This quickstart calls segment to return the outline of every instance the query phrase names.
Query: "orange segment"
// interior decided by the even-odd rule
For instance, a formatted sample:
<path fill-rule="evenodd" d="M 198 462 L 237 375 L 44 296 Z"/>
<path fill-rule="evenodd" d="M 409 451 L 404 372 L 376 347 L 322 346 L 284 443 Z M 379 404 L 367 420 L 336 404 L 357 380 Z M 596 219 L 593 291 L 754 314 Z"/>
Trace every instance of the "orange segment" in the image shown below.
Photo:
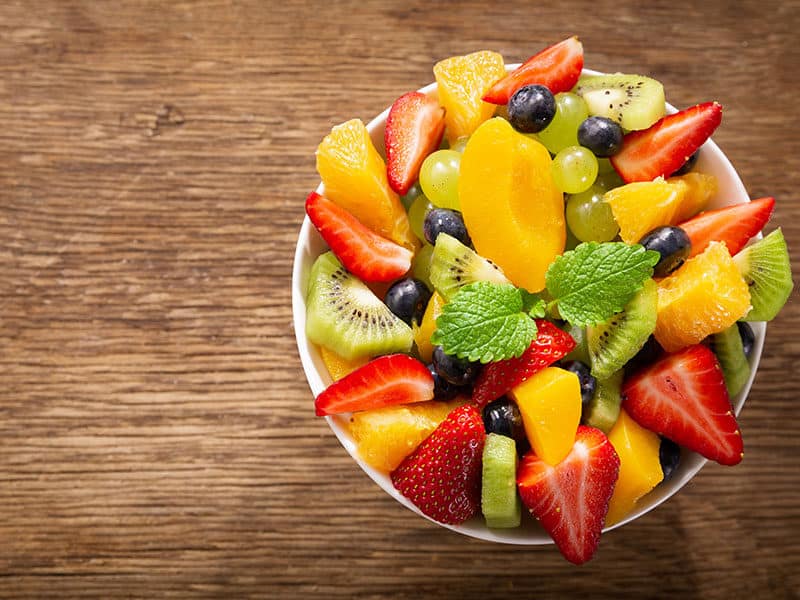
<path fill-rule="evenodd" d="M 672 224 L 680 223 L 694 216 L 706 208 L 712 197 L 718 192 L 718 183 L 715 176 L 707 174 L 695 172 L 691 172 L 681 176 L 670 177 L 667 181 L 671 183 L 683 182 L 686 186 L 685 194 L 674 216 Z"/>
<path fill-rule="evenodd" d="M 496 52 L 480 51 L 468 55 L 452 57 L 438 62 L 433 69 L 438 88 L 439 102 L 446 110 L 445 118 L 447 138 L 452 145 L 459 137 L 471 135 L 481 123 L 491 118 L 497 106 L 483 101 L 482 98 L 492 85 L 506 74 L 502 56 Z"/>
<path fill-rule="evenodd" d="M 750 296 L 748 286 L 741 275 L 723 242 L 711 242 L 703 253 L 689 260 L 676 271 L 658 283 L 658 314 L 654 335 L 663 348 L 669 352 L 674 352 L 684 347 L 698 343 L 710 334 L 719 333 L 732 325 L 750 310 Z"/>
<path fill-rule="evenodd" d="M 436 328 L 436 319 L 442 312 L 445 302 L 438 292 L 434 291 L 430 299 L 420 324 L 413 326 L 414 337 L 419 355 L 423 362 L 428 363 L 432 361 L 433 346 L 430 340 L 432 335 Z"/>
<path fill-rule="evenodd" d="M 351 213 L 365 225 L 377 233 L 415 252 L 419 244 L 410 227 L 406 212 L 398 196 L 389 186 L 384 161 L 372 143 L 369 133 L 363 123 L 357 118 L 334 127 L 319 145 L 316 154 L 316 166 L 325 187 L 325 196 Z"/>
<path fill-rule="evenodd" d="M 611 206 L 614 217 L 620 228 L 620 236 L 625 243 L 636 243 L 646 234 L 660 226 L 674 224 L 688 185 L 681 181 L 669 182 L 660 177 L 650 182 L 635 182 L 612 189 L 606 192 L 602 198 Z"/>
<path fill-rule="evenodd" d="M 347 359 L 343 357 L 323 346 L 318 346 L 323 361 L 331 377 L 334 381 L 338 380 L 364 365 L 368 362 L 369 357 L 360 357 L 353 359 Z"/>

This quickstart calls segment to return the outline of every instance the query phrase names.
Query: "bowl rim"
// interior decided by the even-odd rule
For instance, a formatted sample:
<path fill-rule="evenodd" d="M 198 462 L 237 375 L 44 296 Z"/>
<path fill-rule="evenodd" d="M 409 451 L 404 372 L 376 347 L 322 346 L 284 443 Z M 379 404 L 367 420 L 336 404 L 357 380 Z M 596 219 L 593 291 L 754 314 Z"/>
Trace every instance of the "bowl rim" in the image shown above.
<path fill-rule="evenodd" d="M 554 543 L 551 537 L 534 522 L 517 528 L 505 530 L 489 529 L 479 514 L 461 525 L 444 524 L 428 517 L 395 489 L 388 476 L 365 463 L 358 455 L 355 444 L 348 432 L 346 415 L 325 416 L 329 426 L 343 447 L 364 472 L 392 498 L 416 514 L 440 526 L 458 533 L 486 541 L 517 545 L 545 545 Z M 332 382 L 315 346 L 305 336 L 305 289 L 310 263 L 325 247 L 306 214 L 299 231 L 292 271 L 292 304 L 293 322 L 298 351 L 307 381 L 314 398 Z M 603 529 L 605 534 L 635 520 L 664 503 L 692 480 L 709 460 L 684 449 L 679 467 L 668 482 L 661 483 L 642 499 L 650 499 L 618 522 Z M 724 180 L 730 187 L 731 200 L 723 206 L 749 202 L 750 198 L 737 172 L 730 161 L 713 140 L 705 141 L 699 162 L 713 162 L 726 175 Z M 739 414 L 752 386 L 761 358 L 766 332 L 766 322 L 750 322 L 756 338 L 749 360 L 750 374 L 745 385 L 732 401 L 735 414 Z M 376 131 L 382 133 L 391 105 L 369 122 L 366 126 L 375 143 Z M 437 84 L 433 82 L 417 90 L 428 95 L 437 93 Z M 588 75 L 598 75 L 603 73 L 585 67 L 581 73 Z M 514 70 L 520 63 L 505 64 L 506 72 Z M 324 196 L 324 186 L 321 182 L 315 191 Z M 674 106 L 667 102 L 667 113 L 677 112 Z M 319 252 L 308 247 L 315 242 Z M 376 144 L 382 155 L 382 144 Z"/>

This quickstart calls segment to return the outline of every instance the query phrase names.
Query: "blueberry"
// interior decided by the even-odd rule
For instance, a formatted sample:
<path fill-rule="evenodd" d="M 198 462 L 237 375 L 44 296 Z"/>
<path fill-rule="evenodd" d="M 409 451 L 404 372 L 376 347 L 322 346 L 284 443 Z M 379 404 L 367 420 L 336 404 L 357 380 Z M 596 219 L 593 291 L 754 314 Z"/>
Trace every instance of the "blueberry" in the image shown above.
<path fill-rule="evenodd" d="M 670 439 L 662 437 L 659 450 L 659 457 L 663 473 L 663 481 L 667 481 L 672 475 L 679 465 L 681 456 L 681 450 L 679 446 Z"/>
<path fill-rule="evenodd" d="M 445 233 L 453 237 L 462 243 L 467 246 L 471 246 L 472 243 L 460 212 L 454 210 L 438 208 L 434 208 L 428 212 L 424 220 L 423 227 L 424 236 L 429 243 L 434 244 L 439 233 Z"/>
<path fill-rule="evenodd" d="M 745 356 L 749 358 L 754 346 L 755 340 L 755 336 L 751 326 L 747 322 L 739 321 L 736 323 L 742 340 L 743 349 Z"/>
<path fill-rule="evenodd" d="M 585 147 L 592 151 L 597 157 L 609 157 L 615 155 L 621 150 L 624 136 L 621 126 L 616 122 L 604 117 L 596 116 L 591 116 L 584 120 L 580 125 L 578 129 L 578 141 L 580 145 Z"/>
<path fill-rule="evenodd" d="M 459 393 L 460 389 L 459 387 L 451 384 L 441 377 L 436 370 L 434 365 L 431 363 L 427 365 L 427 367 L 433 377 L 434 385 L 434 399 L 437 400 L 446 401 L 452 399 Z"/>
<path fill-rule="evenodd" d="M 691 245 L 690 238 L 682 228 L 674 226 L 663 226 L 652 230 L 638 242 L 647 249 L 656 251 L 662 256 L 654 269 L 654 276 L 659 277 L 664 277 L 681 266 L 688 257 L 691 251 Z"/>
<path fill-rule="evenodd" d="M 544 129 L 553 119 L 556 113 L 556 104 L 554 96 L 546 86 L 540 85 L 526 85 L 515 92 L 510 99 L 507 106 L 508 114 L 508 120 L 515 129 L 523 133 L 535 133 Z"/>
<path fill-rule="evenodd" d="M 673 173 L 673 175 L 682 175 L 687 173 L 691 171 L 697 162 L 699 155 L 699 149 L 689 157 L 683 164 L 680 168 Z"/>
<path fill-rule="evenodd" d="M 565 370 L 575 373 L 578 377 L 580 384 L 582 406 L 585 407 L 590 403 L 594 396 L 597 384 L 596 378 L 591 373 L 589 366 L 582 362 L 577 360 L 570 360 L 560 362 L 560 367 Z"/>
<path fill-rule="evenodd" d="M 634 357 L 625 365 L 626 374 L 630 374 L 634 373 L 640 369 L 650 365 L 658 359 L 664 351 L 659 343 L 655 340 L 655 337 L 651 335 Z"/>
<path fill-rule="evenodd" d="M 482 416 L 486 433 L 493 433 L 505 436 L 514 439 L 516 442 L 521 443 L 526 440 L 526 436 L 520 412 L 515 402 L 504 396 L 488 404 L 483 408 Z"/>
<path fill-rule="evenodd" d="M 394 282 L 386 293 L 384 301 L 390 311 L 411 326 L 412 321 L 421 322 L 424 313 L 431 296 L 431 292 L 423 282 L 414 278 L 407 278 Z"/>
<path fill-rule="evenodd" d="M 449 383 L 458 386 L 463 386 L 471 384 L 475 379 L 479 373 L 480 367 L 480 363 L 475 363 L 446 354 L 440 346 L 435 346 L 433 354 L 433 364 L 438 374 Z"/>

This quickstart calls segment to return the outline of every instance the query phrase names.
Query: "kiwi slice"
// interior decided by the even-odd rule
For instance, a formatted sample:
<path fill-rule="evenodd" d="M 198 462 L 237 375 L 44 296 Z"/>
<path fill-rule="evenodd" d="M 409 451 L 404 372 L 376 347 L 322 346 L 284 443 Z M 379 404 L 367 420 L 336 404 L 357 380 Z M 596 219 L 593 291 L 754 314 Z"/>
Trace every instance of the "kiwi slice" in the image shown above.
<path fill-rule="evenodd" d="M 582 420 L 584 424 L 597 428 L 607 434 L 611 431 L 619 416 L 621 403 L 621 388 L 624 374 L 624 370 L 620 369 L 607 378 L 597 381 L 595 392 L 593 397 L 583 411 Z"/>
<path fill-rule="evenodd" d="M 606 117 L 619 123 L 624 130 L 639 130 L 648 128 L 665 115 L 665 99 L 663 85 L 654 79 L 638 75 L 617 73 L 608 75 L 585 75 L 580 78 L 574 91 L 586 101 L 590 115 Z"/>
<path fill-rule="evenodd" d="M 360 280 L 345 270 L 331 251 L 317 258 L 311 269 L 307 297 L 306 332 L 310 340 L 333 351 L 347 359 L 352 359 L 396 352 L 410 352 L 414 334 L 409 326 L 393 314 L 383 302 Z"/>
<path fill-rule="evenodd" d="M 742 341 L 738 326 L 735 324 L 725 330 L 710 337 L 711 347 L 719 360 L 728 392 L 731 397 L 736 396 L 744 386 L 750 376 L 750 367 L 744 352 Z"/>
<path fill-rule="evenodd" d="M 494 433 L 486 435 L 482 459 L 482 475 L 481 508 L 488 528 L 514 528 L 519 526 L 521 521 L 521 502 L 517 493 L 516 474 L 518 458 L 515 441 L 511 438 Z"/>
<path fill-rule="evenodd" d="M 561 360 L 566 361 L 579 361 L 585 364 L 589 364 L 590 362 L 587 346 L 586 337 L 586 330 L 580 326 L 567 324 L 567 327 L 564 328 L 574 340 L 576 344 L 574 349 Z"/>
<path fill-rule="evenodd" d="M 599 380 L 606 379 L 619 370 L 632 358 L 637 354 L 655 329 L 657 313 L 657 284 L 651 279 L 645 282 L 642 288 L 625 307 L 625 309 L 604 323 L 586 328 L 586 340 L 592 374 Z"/>
<path fill-rule="evenodd" d="M 780 227 L 752 245 L 747 247 L 735 255 L 734 260 L 749 287 L 752 309 L 742 320 L 746 321 L 770 321 L 776 316 L 788 299 L 793 287 L 789 254 L 783 234 Z"/>
<path fill-rule="evenodd" d="M 472 250 L 450 235 L 440 232 L 436 239 L 430 266 L 430 280 L 443 299 L 448 300 L 463 286 L 478 281 L 489 281 L 497 283 L 510 283 L 498 267 Z"/>

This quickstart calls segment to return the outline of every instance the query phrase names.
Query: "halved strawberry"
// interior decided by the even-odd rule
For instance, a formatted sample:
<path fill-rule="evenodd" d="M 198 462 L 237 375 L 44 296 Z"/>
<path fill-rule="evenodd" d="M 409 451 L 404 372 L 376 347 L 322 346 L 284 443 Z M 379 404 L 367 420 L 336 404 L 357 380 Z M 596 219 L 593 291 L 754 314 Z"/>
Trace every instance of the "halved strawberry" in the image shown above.
<path fill-rule="evenodd" d="M 413 255 L 410 250 L 376 234 L 364 225 L 350 213 L 333 202 L 312 191 L 307 198 L 305 205 L 306 212 L 322 237 L 346 269 L 359 278 L 365 281 L 391 281 L 404 275 L 410 268 Z"/>
<path fill-rule="evenodd" d="M 445 127 L 445 109 L 439 105 L 438 101 L 419 92 L 409 92 L 396 100 L 390 110 L 387 118 L 384 135 L 387 160 L 387 172 L 389 184 L 396 193 L 403 195 L 407 193 L 418 177 L 420 168 L 425 158 L 440 146 Z"/>
<path fill-rule="evenodd" d="M 749 202 L 731 206 L 716 210 L 706 211 L 679 225 L 689 236 L 691 243 L 691 249 L 690 258 L 703 252 L 711 241 L 724 241 L 730 254 L 734 255 L 742 249 L 752 237 L 762 230 L 772 213 L 774 206 L 774 198 L 767 197 Z"/>
<path fill-rule="evenodd" d="M 572 451 L 554 467 L 540 459 L 533 451 L 529 451 L 522 460 L 517 473 L 518 490 L 523 503 L 551 536 L 564 557 L 574 564 L 582 564 L 592 557 L 598 546 L 609 504 L 619 473 L 619 457 L 604 433 L 598 429 L 579 425 Z"/>
<path fill-rule="evenodd" d="M 519 67 L 494 84 L 482 98 L 486 102 L 501 105 L 507 103 L 512 95 L 521 87 L 532 84 L 540 84 L 548 87 L 553 94 L 571 90 L 576 84 L 583 68 L 584 59 L 582 43 L 576 37 L 572 37 L 545 49 L 530 58 Z"/>
<path fill-rule="evenodd" d="M 625 380 L 622 391 L 624 408 L 633 419 L 642 426 L 723 465 L 734 465 L 740 462 L 743 456 L 742 436 L 732 408 L 720 365 L 715 355 L 708 347 L 698 344 L 664 357 Z"/>
<path fill-rule="evenodd" d="M 449 524 L 460 524 L 476 514 L 480 506 L 482 455 L 485 438 L 484 424 L 477 408 L 471 405 L 464 405 L 451 411 L 445 420 L 391 474 L 392 481 L 397 490 L 412 502 L 422 513 L 439 522 Z"/>
<path fill-rule="evenodd" d="M 722 116 L 722 106 L 716 102 L 706 102 L 664 117 L 647 129 L 628 133 L 623 140 L 622 150 L 610 159 L 615 169 L 626 182 L 650 181 L 659 176 L 669 176 L 682 166 L 685 162 L 711 135 L 720 123 Z"/>
<path fill-rule="evenodd" d="M 489 363 L 482 370 L 473 387 L 472 398 L 474 403 L 481 407 L 498 398 L 526 380 L 537 372 L 566 356 L 575 346 L 575 341 L 569 334 L 544 319 L 536 320 L 538 330 L 537 337 L 520 357 Z"/>
<path fill-rule="evenodd" d="M 423 363 L 402 353 L 377 357 L 326 388 L 315 400 L 316 415 L 320 416 L 378 408 L 386 406 L 431 400 L 434 396 L 434 383 L 431 373 Z"/>

